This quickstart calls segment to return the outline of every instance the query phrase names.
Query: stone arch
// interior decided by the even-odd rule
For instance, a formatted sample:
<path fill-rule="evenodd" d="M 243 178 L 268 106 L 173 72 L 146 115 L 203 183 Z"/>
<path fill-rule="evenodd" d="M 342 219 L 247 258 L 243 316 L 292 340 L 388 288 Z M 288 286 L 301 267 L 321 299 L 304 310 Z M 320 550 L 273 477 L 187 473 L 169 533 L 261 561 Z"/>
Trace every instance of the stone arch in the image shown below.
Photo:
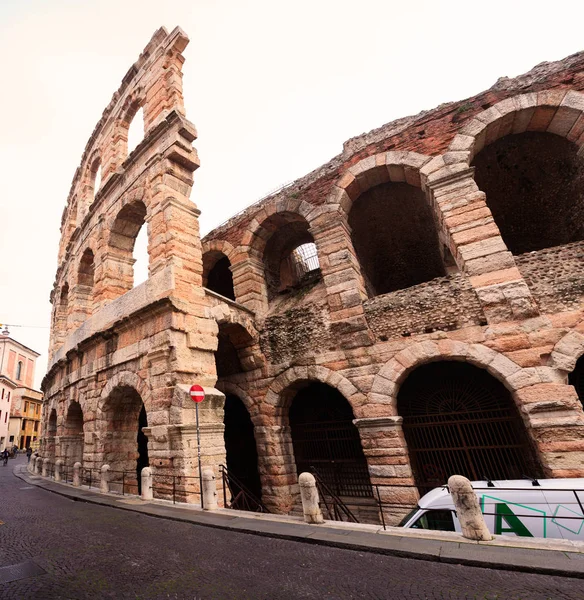
<path fill-rule="evenodd" d="M 417 367 L 430 362 L 446 360 L 455 361 L 464 361 L 486 370 L 503 384 L 511 393 L 517 403 L 516 392 L 521 388 L 542 383 L 542 377 L 553 381 L 552 368 L 522 368 L 513 361 L 502 354 L 483 345 L 447 340 L 441 340 L 437 342 L 431 341 L 417 342 L 400 351 L 381 368 L 375 377 L 368 398 L 370 403 L 386 406 L 387 416 L 397 416 L 397 395 L 400 385 L 410 373 Z"/>
<path fill-rule="evenodd" d="M 112 376 L 102 390 L 97 406 L 98 413 L 102 412 L 105 403 L 113 390 L 118 387 L 127 387 L 135 389 L 142 399 L 148 411 L 151 400 L 151 394 L 148 385 L 137 374 L 130 371 L 122 371 Z"/>
<path fill-rule="evenodd" d="M 370 156 L 361 160 L 346 170 L 337 180 L 327 198 L 326 203 L 330 205 L 337 205 L 347 219 L 353 203 L 363 193 L 376 186 L 384 183 L 393 182 L 397 183 L 404 182 L 416 187 L 421 187 L 420 169 L 432 159 L 428 156 L 408 151 L 390 151 Z"/>
<path fill-rule="evenodd" d="M 129 154 L 128 147 L 129 130 L 136 116 L 146 103 L 146 95 L 143 86 L 138 86 L 126 97 L 121 107 L 116 123 L 116 134 L 122 145 L 120 149 L 120 155 L 123 162 Z M 146 124 L 144 121 L 144 138 L 146 135 Z"/>
<path fill-rule="evenodd" d="M 95 258 L 93 250 L 88 246 L 84 251 L 79 261 L 77 273 L 77 284 L 92 289 L 94 285 L 95 265 Z"/>
<path fill-rule="evenodd" d="M 257 402 L 240 386 L 236 383 L 224 380 L 220 380 L 216 383 L 215 387 L 226 395 L 231 394 L 239 397 L 240 398 L 255 424 L 258 416 L 258 409 Z"/>
<path fill-rule="evenodd" d="M 222 240 L 209 240 L 202 243 L 203 279 L 203 286 L 232 300 L 236 300 L 235 290 L 233 282 L 233 275 L 231 269 L 232 261 L 234 254 L 234 248 L 229 242 Z"/>
<path fill-rule="evenodd" d="M 345 377 L 337 372 L 321 366 L 295 366 L 288 369 L 274 379 L 266 394 L 264 402 L 274 408 L 279 418 L 283 417 L 292 399 L 291 395 L 285 392 L 294 392 L 293 385 L 304 382 L 320 382 L 326 384 L 340 392 L 349 403 L 356 417 L 360 416 L 361 409 L 366 399 L 364 395 Z"/>
<path fill-rule="evenodd" d="M 214 252 L 221 254 L 225 256 L 232 262 L 236 255 L 236 251 L 233 245 L 229 242 L 225 240 L 215 239 L 203 239 L 202 242 L 202 250 L 203 256 L 208 253 Z"/>
<path fill-rule="evenodd" d="M 57 435 L 57 410 L 53 407 L 50 412 L 48 421 L 47 430 L 47 437 L 53 437 Z"/>
<path fill-rule="evenodd" d="M 562 372 L 567 373 L 573 371 L 579 358 L 584 355 L 584 334 L 572 329 L 566 334 L 555 344 L 550 357 L 550 366 Z"/>
<path fill-rule="evenodd" d="M 477 116 L 464 126 L 451 142 L 447 153 L 440 158 L 445 166 L 449 164 L 463 164 L 468 167 L 476 155 L 487 145 L 507 135 L 534 131 L 552 133 L 566 138 L 581 147 L 584 143 L 584 94 L 573 90 L 559 89 L 557 90 L 547 90 L 514 96 L 497 103 Z M 439 178 L 438 174 L 434 173 L 432 178 Z"/>

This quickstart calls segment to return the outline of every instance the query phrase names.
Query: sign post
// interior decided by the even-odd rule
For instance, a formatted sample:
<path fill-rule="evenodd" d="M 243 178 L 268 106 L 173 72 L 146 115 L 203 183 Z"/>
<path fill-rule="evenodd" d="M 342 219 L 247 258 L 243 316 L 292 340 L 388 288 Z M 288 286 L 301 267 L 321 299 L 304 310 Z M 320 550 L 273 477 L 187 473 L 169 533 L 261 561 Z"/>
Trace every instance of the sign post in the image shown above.
<path fill-rule="evenodd" d="M 203 492 L 202 477 L 201 454 L 200 434 L 199 419 L 199 403 L 203 401 L 205 397 L 204 389 L 199 385 L 191 385 L 190 392 L 190 397 L 195 402 L 196 418 L 197 443 L 198 459 L 198 464 L 200 487 L 201 508 L 204 509 Z"/>

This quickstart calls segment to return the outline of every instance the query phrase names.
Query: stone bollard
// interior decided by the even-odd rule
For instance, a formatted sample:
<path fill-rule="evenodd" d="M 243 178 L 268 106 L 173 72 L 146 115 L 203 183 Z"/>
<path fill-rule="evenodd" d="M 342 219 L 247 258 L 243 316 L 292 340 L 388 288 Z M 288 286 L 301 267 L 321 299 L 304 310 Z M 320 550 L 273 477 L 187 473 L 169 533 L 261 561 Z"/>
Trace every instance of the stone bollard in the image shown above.
<path fill-rule="evenodd" d="M 100 493 L 109 493 L 109 482 L 110 474 L 109 476 L 110 466 L 106 464 L 101 467 L 100 488 Z"/>
<path fill-rule="evenodd" d="M 299 474 L 299 483 L 302 503 L 305 522 L 312 524 L 322 524 L 324 521 L 319 505 L 319 497 L 315 479 L 313 475 L 307 472 Z"/>
<path fill-rule="evenodd" d="M 28 472 L 31 474 L 33 474 L 34 470 L 35 460 L 31 458 L 28 462 L 27 467 Z"/>
<path fill-rule="evenodd" d="M 79 462 L 75 462 L 73 466 L 73 486 L 77 487 L 81 486 L 81 472 L 82 464 Z"/>
<path fill-rule="evenodd" d="M 202 492 L 204 510 L 216 510 L 218 507 L 217 499 L 216 480 L 214 471 L 210 468 L 207 468 L 202 471 L 202 483 L 203 487 Z"/>
<path fill-rule="evenodd" d="M 47 477 L 48 475 L 49 464 L 50 462 L 49 458 L 45 458 L 42 462 L 42 474 L 41 472 L 42 477 Z"/>
<path fill-rule="evenodd" d="M 64 463 L 62 459 L 58 459 L 55 463 L 54 472 L 54 479 L 56 482 L 60 482 L 62 478 L 61 475 L 62 467 Z"/>
<path fill-rule="evenodd" d="M 488 541 L 494 539 L 487 527 L 482 514 L 477 496 L 469 480 L 463 476 L 457 475 L 452 475 L 448 481 L 448 485 L 456 510 L 458 518 L 460 522 L 463 536 L 469 539 L 479 541 Z"/>
<path fill-rule="evenodd" d="M 144 500 L 153 500 L 153 482 L 152 469 L 149 467 L 144 467 L 141 472 L 141 498 Z"/>
<path fill-rule="evenodd" d="M 35 459 L 34 474 L 38 475 L 41 472 L 42 458 L 38 456 Z"/>

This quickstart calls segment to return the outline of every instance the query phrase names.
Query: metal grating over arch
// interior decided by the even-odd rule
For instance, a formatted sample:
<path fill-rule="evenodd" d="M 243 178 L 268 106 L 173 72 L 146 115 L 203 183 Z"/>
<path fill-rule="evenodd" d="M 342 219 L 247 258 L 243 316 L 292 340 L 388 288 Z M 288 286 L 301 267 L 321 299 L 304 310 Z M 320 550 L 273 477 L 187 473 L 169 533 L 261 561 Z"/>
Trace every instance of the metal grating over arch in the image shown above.
<path fill-rule="evenodd" d="M 452 361 L 442 361 L 424 365 L 412 372 L 402 386 L 398 396 L 398 410 L 403 419 L 403 427 L 416 483 L 422 493 L 445 483 L 452 474 L 464 475 L 472 480 L 491 479 L 512 479 L 539 475 L 539 470 L 519 414 L 509 393 L 504 386 L 487 372 L 470 364 Z"/>

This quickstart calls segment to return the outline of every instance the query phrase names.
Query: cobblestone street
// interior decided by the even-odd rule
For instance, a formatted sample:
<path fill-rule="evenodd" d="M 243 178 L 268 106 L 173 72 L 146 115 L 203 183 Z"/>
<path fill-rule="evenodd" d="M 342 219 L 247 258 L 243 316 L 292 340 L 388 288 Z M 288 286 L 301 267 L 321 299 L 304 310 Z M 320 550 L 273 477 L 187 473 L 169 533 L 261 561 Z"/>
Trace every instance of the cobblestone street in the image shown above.
<path fill-rule="evenodd" d="M 12 474 L 14 466 L 27 460 L 23 457 L 0 469 L 0 520 L 4 522 L 0 527 L 0 596 L 1 600 L 110 598 L 123 599 L 298 599 L 302 598 L 451 599 L 575 600 L 584 598 L 584 586 L 582 580 L 483 569 L 404 559 L 255 536 L 171 521 L 73 501 L 28 485 Z M 5 567 L 23 564 L 39 574 L 6 583 Z"/>

